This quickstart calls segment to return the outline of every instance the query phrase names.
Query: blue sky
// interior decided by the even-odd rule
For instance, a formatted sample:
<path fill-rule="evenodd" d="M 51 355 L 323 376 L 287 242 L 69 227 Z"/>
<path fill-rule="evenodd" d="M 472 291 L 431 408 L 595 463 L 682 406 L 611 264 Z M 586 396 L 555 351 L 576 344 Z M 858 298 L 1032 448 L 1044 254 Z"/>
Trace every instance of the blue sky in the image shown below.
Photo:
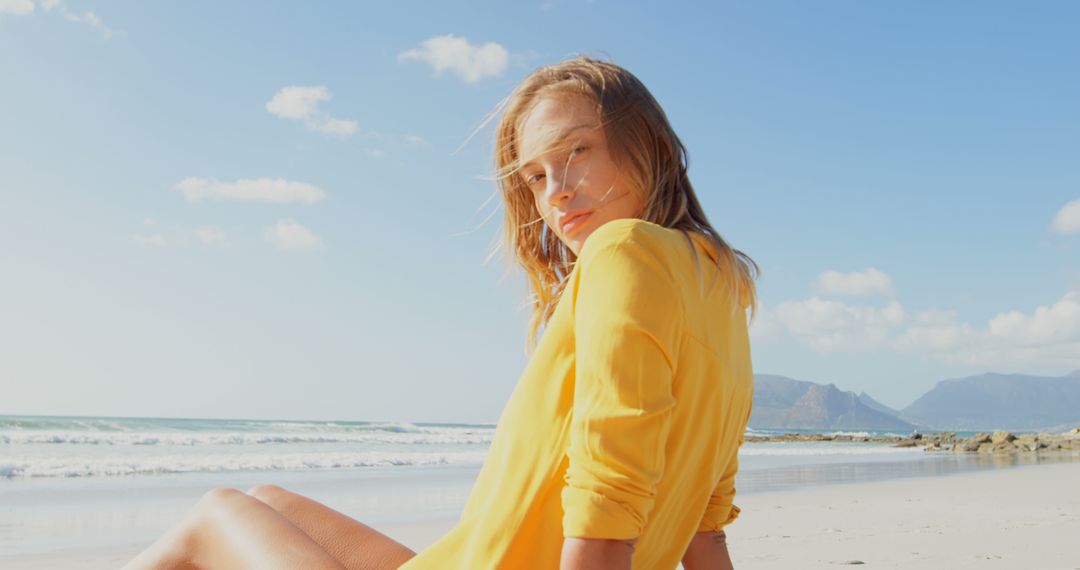
<path fill-rule="evenodd" d="M 751 329 L 755 371 L 838 385 L 902 408 L 942 379 L 994 371 L 1058 376 L 1080 367 L 1080 39 L 1075 33 L 1080 7 L 1073 2 L 832 2 L 614 3 L 599 1 L 432 3 L 159 2 L 0 0 L 0 414 L 91 415 L 495 422 L 525 363 L 525 278 L 486 258 L 499 234 L 501 214 L 490 178 L 493 122 L 457 150 L 496 105 L 531 69 L 580 53 L 604 56 L 636 73 L 659 100 L 689 151 L 691 178 L 715 228 L 762 266 L 759 315 Z"/>

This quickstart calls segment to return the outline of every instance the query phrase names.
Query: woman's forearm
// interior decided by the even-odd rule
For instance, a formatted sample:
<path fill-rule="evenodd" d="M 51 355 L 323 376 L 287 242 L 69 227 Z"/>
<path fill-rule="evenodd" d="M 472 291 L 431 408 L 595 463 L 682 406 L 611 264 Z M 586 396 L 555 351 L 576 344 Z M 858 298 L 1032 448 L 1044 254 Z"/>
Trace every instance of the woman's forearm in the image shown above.
<path fill-rule="evenodd" d="M 685 570 L 734 570 L 726 544 L 726 534 L 722 531 L 718 532 L 700 532 L 695 534 L 684 555 L 682 563 Z"/>
<path fill-rule="evenodd" d="M 635 539 L 629 540 L 603 539 L 594 539 L 571 537 L 565 537 L 563 545 L 559 570 L 629 570 L 631 566 L 631 561 Z"/>

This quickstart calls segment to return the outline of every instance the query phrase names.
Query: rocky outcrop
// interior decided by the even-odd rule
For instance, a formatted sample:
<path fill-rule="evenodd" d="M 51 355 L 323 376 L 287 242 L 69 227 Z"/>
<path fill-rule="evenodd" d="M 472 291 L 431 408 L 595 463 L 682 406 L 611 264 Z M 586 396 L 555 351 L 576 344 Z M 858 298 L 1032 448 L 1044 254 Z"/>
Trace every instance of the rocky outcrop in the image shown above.
<path fill-rule="evenodd" d="M 991 433 L 980 433 L 968 438 L 958 437 L 955 432 L 940 432 L 924 434 L 914 433 L 909 436 L 866 436 L 850 434 L 801 434 L 791 433 L 779 435 L 764 435 L 754 434 L 745 436 L 746 442 L 868 442 L 890 444 L 894 447 L 921 447 L 926 451 L 946 451 L 980 453 L 1007 453 L 1060 452 L 1080 454 L 1080 427 L 1067 432 L 1058 434 L 1042 433 L 1029 433 L 1017 435 L 1006 431 L 999 431 Z"/>
<path fill-rule="evenodd" d="M 745 442 L 851 442 L 896 443 L 903 441 L 909 438 L 892 435 L 877 436 L 846 434 L 838 434 L 832 435 L 826 434 L 788 433 L 777 435 L 770 435 L 754 434 L 745 436 Z"/>
<path fill-rule="evenodd" d="M 1050 452 L 1080 452 L 1080 429 L 1060 434 L 1040 433 L 1030 433 L 1018 435 L 1005 431 L 998 431 L 991 433 L 979 433 L 969 438 L 958 438 L 954 432 L 942 432 L 906 438 L 897 443 L 896 446 L 907 446 L 913 442 L 921 443 L 926 451 L 943 451 L 989 453 L 1007 453 Z"/>

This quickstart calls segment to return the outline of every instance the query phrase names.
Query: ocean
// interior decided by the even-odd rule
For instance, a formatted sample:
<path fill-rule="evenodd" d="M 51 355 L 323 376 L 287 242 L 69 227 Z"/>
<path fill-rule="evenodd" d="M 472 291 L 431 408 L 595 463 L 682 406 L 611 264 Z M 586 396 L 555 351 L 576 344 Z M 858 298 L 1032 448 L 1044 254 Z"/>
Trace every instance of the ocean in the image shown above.
<path fill-rule="evenodd" d="M 458 424 L 416 424 L 408 423 L 134 418 L 0 416 L 0 485 L 4 479 L 141 476 L 183 473 L 204 473 L 319 470 L 398 466 L 481 465 L 495 426 Z"/>
<path fill-rule="evenodd" d="M 145 418 L 0 416 L 0 482 L 24 479 L 63 478 L 137 477 L 169 474 L 349 470 L 382 467 L 482 466 L 495 429 L 494 424 L 417 423 L 401 422 L 246 420 Z M 813 442 L 809 443 L 748 443 L 743 446 L 744 468 L 752 469 L 756 463 L 777 466 L 831 461 L 833 457 L 876 455 L 895 457 L 919 454 L 878 444 Z M 778 430 L 749 430 L 748 434 L 783 433 Z M 891 432 L 859 432 L 852 435 L 883 435 Z M 851 433 L 847 432 L 798 430 L 803 433 Z"/>

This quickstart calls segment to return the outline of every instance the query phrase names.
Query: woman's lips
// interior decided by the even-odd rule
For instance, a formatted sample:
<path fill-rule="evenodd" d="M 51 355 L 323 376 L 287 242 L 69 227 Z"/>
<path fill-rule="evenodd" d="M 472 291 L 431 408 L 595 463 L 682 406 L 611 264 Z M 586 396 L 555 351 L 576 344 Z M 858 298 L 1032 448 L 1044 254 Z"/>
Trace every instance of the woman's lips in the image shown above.
<path fill-rule="evenodd" d="M 563 222 L 561 227 L 564 235 L 568 235 L 587 221 L 593 212 L 587 212 L 587 213 L 576 215 Z"/>

